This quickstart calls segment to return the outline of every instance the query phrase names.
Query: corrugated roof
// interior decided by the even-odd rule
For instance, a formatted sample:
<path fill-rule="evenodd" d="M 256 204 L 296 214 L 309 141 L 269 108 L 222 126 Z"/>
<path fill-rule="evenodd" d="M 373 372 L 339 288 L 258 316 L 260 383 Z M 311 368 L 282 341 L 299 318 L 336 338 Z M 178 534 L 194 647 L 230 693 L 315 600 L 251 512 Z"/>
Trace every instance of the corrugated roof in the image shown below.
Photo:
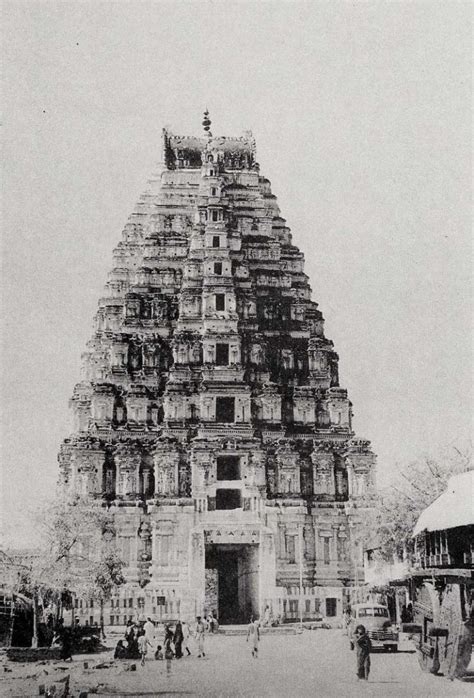
<path fill-rule="evenodd" d="M 421 513 L 413 532 L 413 537 L 424 531 L 436 531 L 474 524 L 474 470 L 457 475 L 450 478 L 446 491 Z"/>

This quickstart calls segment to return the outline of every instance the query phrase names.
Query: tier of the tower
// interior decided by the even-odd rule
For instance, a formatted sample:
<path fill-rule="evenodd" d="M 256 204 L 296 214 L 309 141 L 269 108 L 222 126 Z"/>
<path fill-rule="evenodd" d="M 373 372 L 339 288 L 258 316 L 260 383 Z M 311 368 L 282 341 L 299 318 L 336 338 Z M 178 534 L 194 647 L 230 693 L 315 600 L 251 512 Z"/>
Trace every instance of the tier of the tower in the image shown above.
<path fill-rule="evenodd" d="M 179 139 L 165 134 L 164 165 L 159 184 L 155 176 L 130 218 L 114 254 L 114 264 L 96 318 L 95 333 L 85 352 L 83 381 L 76 386 L 72 400 L 77 438 L 88 436 L 113 445 L 130 438 L 152 443 L 159 437 L 188 442 L 193 438 L 237 436 L 253 439 L 297 438 L 314 442 L 327 439 L 345 444 L 351 437 L 351 406 L 345 390 L 338 387 L 337 356 L 323 332 L 323 317 L 312 300 L 302 253 L 292 244 L 290 232 L 280 212 L 268 180 L 259 175 L 253 139 Z"/>
<path fill-rule="evenodd" d="M 166 383 L 173 393 L 172 384 L 201 382 L 203 388 L 229 383 L 252 388 L 252 402 L 247 398 L 235 421 L 267 422 L 308 429 L 334 427 L 350 428 L 350 409 L 345 392 L 337 388 L 337 357 L 330 342 L 323 337 L 323 318 L 310 298 L 310 289 L 303 271 L 303 255 L 291 244 L 290 236 L 271 193 L 269 183 L 255 172 L 223 173 L 213 162 L 205 162 L 198 172 L 186 170 L 189 203 L 178 213 L 169 214 L 177 189 L 179 201 L 182 197 L 175 169 L 163 172 L 161 188 L 143 221 L 135 223 L 138 213 L 133 214 L 114 256 L 121 261 L 112 272 L 96 318 L 96 334 L 89 344 L 85 360 L 84 382 L 77 387 L 79 431 L 124 424 L 142 423 L 143 428 L 158 426 L 161 413 L 165 421 L 209 419 L 212 414 L 194 398 L 185 406 L 166 400 Z M 93 384 L 91 402 L 102 402 L 102 409 L 84 409 Z M 137 398 L 143 402 L 148 394 L 147 409 L 135 410 Z M 270 411 L 264 408 L 269 401 L 261 398 L 272 395 Z M 246 177 L 246 186 L 240 184 L 240 176 Z"/>

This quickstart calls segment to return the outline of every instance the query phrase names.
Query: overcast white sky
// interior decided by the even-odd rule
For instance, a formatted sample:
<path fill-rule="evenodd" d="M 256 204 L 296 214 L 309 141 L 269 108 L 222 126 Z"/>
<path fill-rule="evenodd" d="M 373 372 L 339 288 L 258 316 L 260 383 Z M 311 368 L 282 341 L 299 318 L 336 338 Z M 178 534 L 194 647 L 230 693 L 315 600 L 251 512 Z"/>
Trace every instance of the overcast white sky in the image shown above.
<path fill-rule="evenodd" d="M 250 127 L 256 136 L 261 172 L 270 179 L 297 245 L 304 251 L 314 296 L 326 318 L 326 331 L 340 354 L 341 382 L 351 392 L 358 435 L 371 439 L 379 458 L 379 480 L 385 483 L 396 465 L 468 437 L 471 409 L 470 261 L 471 100 L 471 3 L 450 2 L 362 3 L 276 2 L 54 2 L 4 3 L 4 86 L 3 407 L 4 508 L 8 541 L 21 545 L 35 541 L 29 511 L 54 490 L 59 443 L 70 431 L 68 400 L 80 375 L 80 355 L 90 334 L 91 322 L 123 225 L 159 157 L 161 127 L 168 125 L 178 134 L 200 133 L 203 108 L 210 107 L 214 135 L 238 135 Z"/>

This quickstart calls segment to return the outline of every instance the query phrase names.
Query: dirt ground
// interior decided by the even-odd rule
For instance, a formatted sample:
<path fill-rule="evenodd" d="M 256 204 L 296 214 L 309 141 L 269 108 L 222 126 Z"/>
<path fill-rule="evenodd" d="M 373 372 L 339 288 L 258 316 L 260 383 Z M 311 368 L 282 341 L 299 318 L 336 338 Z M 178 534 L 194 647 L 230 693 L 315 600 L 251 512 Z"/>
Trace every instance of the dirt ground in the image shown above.
<path fill-rule="evenodd" d="M 349 648 L 347 637 L 339 630 L 306 630 L 300 635 L 263 635 L 257 660 L 253 658 L 245 636 L 210 636 L 206 638 L 206 657 L 198 659 L 194 649 L 191 657 L 171 661 L 168 673 L 166 661 L 156 661 L 150 657 L 143 668 L 138 661 L 112 661 L 113 650 L 92 656 L 75 656 L 73 662 L 53 662 L 30 664 L 15 664 L 2 657 L 0 667 L 1 674 L 0 695 L 4 698 L 27 698 L 40 695 L 40 686 L 47 687 L 62 678 L 70 677 L 70 696 L 77 698 L 95 695 L 110 696 L 166 696 L 263 697 L 326 697 L 391 696 L 425 698 L 474 695 L 474 672 L 464 681 L 454 681 L 424 673 L 420 670 L 414 653 L 373 653 L 370 682 L 359 682 L 355 674 L 355 655 Z M 136 664 L 136 671 L 131 670 L 131 664 Z"/>

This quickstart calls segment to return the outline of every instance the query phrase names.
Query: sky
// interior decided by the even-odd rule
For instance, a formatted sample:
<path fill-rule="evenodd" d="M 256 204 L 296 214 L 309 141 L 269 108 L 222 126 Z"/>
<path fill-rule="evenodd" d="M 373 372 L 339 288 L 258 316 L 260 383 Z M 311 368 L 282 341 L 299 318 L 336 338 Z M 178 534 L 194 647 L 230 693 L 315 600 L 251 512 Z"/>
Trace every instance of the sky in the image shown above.
<path fill-rule="evenodd" d="M 163 125 L 180 135 L 200 134 L 203 109 L 209 107 L 214 135 L 239 135 L 250 128 L 256 137 L 261 173 L 269 178 L 295 242 L 305 254 L 314 297 L 326 319 L 326 332 L 339 352 L 341 384 L 349 390 L 357 435 L 371 440 L 378 457 L 378 482 L 386 485 L 399 465 L 470 438 L 472 398 L 471 271 L 471 4 L 459 2 L 106 2 L 30 2 L 3 3 L 3 92 L 2 279 L 2 505 L 5 544 L 24 546 L 36 542 L 32 511 L 55 492 L 59 443 L 72 431 L 68 402 L 80 374 L 80 360 L 120 233 L 150 174 L 160 160 L 160 136 Z"/>

